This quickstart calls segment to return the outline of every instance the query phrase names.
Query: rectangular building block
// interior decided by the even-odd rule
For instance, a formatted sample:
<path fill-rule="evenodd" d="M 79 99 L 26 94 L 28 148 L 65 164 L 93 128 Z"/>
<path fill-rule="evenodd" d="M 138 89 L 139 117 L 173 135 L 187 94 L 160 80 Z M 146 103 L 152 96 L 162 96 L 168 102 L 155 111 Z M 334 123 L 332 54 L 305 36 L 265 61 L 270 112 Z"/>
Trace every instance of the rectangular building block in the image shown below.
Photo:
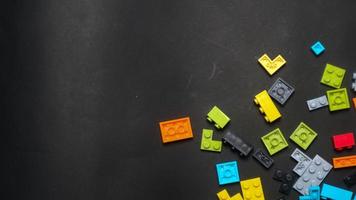
<path fill-rule="evenodd" d="M 258 61 L 261 65 L 268 73 L 270 75 L 272 75 L 282 67 L 286 62 L 286 60 L 280 55 L 279 55 L 272 60 L 270 58 L 267 54 L 263 54 L 258 60 Z"/>
<path fill-rule="evenodd" d="M 353 75 L 351 88 L 355 93 L 356 91 L 356 74 L 354 71 Z"/>
<path fill-rule="evenodd" d="M 291 133 L 290 139 L 300 146 L 302 148 L 305 150 L 309 147 L 312 142 L 313 142 L 317 135 L 318 134 L 314 131 L 308 126 L 305 123 L 301 122 L 292 134 Z"/>
<path fill-rule="evenodd" d="M 277 128 L 264 136 L 261 138 L 268 151 L 270 155 L 273 155 L 278 152 L 287 147 L 288 147 L 288 144 L 283 135 L 283 134 L 279 128 Z"/>
<path fill-rule="evenodd" d="M 323 95 L 323 96 L 309 100 L 307 102 L 308 107 L 309 111 L 312 111 L 326 106 L 329 105 L 328 102 L 326 95 Z"/>
<path fill-rule="evenodd" d="M 350 105 L 346 88 L 341 88 L 343 89 L 329 90 L 327 91 L 327 95 L 329 103 L 329 109 L 330 111 L 334 111 L 346 109 L 350 108 Z"/>
<path fill-rule="evenodd" d="M 216 168 L 218 177 L 219 185 L 225 185 L 227 184 L 239 182 L 240 180 L 238 169 L 238 166 L 236 161 L 230 161 L 232 162 L 228 162 L 216 164 Z"/>
<path fill-rule="evenodd" d="M 325 51 L 325 47 L 323 45 L 320 41 L 318 41 L 314 43 L 310 48 L 313 53 L 317 56 L 318 56 L 324 52 Z"/>
<path fill-rule="evenodd" d="M 203 150 L 208 151 L 221 152 L 222 145 L 222 141 L 213 140 L 213 130 L 205 129 L 203 129 L 202 134 L 201 146 L 200 149 Z"/>
<path fill-rule="evenodd" d="M 355 167 L 356 165 L 356 155 L 353 155 L 349 156 L 339 157 L 333 158 L 333 164 L 334 168 L 338 168 Z"/>
<path fill-rule="evenodd" d="M 330 64 L 326 64 L 326 66 L 322 77 L 321 82 L 322 83 L 331 87 L 336 88 L 340 88 L 345 74 L 346 72 L 346 70 L 342 68 Z"/>
<path fill-rule="evenodd" d="M 354 194 L 350 191 L 337 187 L 324 183 L 322 187 L 321 194 L 321 198 L 323 199 L 340 200 L 351 200 L 353 195 L 351 194 Z"/>
<path fill-rule="evenodd" d="M 282 105 L 284 105 L 286 102 L 288 100 L 295 90 L 293 87 L 281 78 L 278 78 L 272 86 L 268 91 L 269 95 Z"/>
<path fill-rule="evenodd" d="M 351 133 L 346 133 L 342 134 L 334 135 L 332 137 L 334 148 L 335 150 L 340 151 L 346 148 L 347 149 L 351 149 L 355 144 L 354 133 L 350 132 Z"/>
<path fill-rule="evenodd" d="M 253 156 L 258 162 L 266 168 L 268 169 L 272 166 L 274 161 L 273 160 L 272 158 L 265 153 L 260 149 L 258 149 L 254 152 Z"/>
<path fill-rule="evenodd" d="M 353 101 L 354 107 L 356 110 L 356 97 L 352 99 Z"/>
<path fill-rule="evenodd" d="M 264 194 L 262 185 L 260 177 L 255 178 L 246 180 L 240 182 L 241 186 L 242 193 L 245 200 L 264 200 Z"/>
<path fill-rule="evenodd" d="M 331 170 L 333 166 L 318 155 L 316 155 L 312 161 L 308 168 L 303 174 L 296 182 L 293 187 L 294 189 L 303 195 L 307 195 L 308 193 L 308 188 L 311 186 L 317 186 L 321 183 Z"/>
<path fill-rule="evenodd" d="M 214 123 L 215 127 L 218 129 L 223 129 L 230 120 L 231 119 L 216 106 L 214 106 L 207 115 L 207 119 L 209 122 Z"/>
<path fill-rule="evenodd" d="M 232 150 L 237 150 L 240 154 L 241 156 L 245 156 L 245 157 L 249 155 L 249 153 L 253 150 L 253 146 L 247 143 L 242 139 L 236 135 L 231 132 L 232 131 L 227 131 L 225 135 L 222 138 L 223 142 L 228 144 L 231 146 Z"/>
<path fill-rule="evenodd" d="M 353 172 L 353 173 L 345 177 L 344 176 L 344 180 L 343 178 L 345 184 L 349 187 L 351 187 L 356 184 L 356 171 Z"/>
<path fill-rule="evenodd" d="M 165 143 L 177 141 L 186 139 L 193 138 L 193 135 L 189 117 L 184 117 L 186 118 L 183 118 L 172 120 L 161 122 L 159 123 L 161 132 L 161 135 L 163 143 Z"/>
<path fill-rule="evenodd" d="M 229 194 L 226 189 L 223 190 L 217 193 L 217 196 L 219 200 L 229 200 L 230 198 Z"/>
<path fill-rule="evenodd" d="M 259 109 L 261 113 L 265 115 L 264 117 L 267 122 L 271 123 L 281 117 L 281 115 L 277 108 L 268 94 L 266 90 L 264 90 L 255 96 L 254 101 L 257 106 L 259 106 Z"/>

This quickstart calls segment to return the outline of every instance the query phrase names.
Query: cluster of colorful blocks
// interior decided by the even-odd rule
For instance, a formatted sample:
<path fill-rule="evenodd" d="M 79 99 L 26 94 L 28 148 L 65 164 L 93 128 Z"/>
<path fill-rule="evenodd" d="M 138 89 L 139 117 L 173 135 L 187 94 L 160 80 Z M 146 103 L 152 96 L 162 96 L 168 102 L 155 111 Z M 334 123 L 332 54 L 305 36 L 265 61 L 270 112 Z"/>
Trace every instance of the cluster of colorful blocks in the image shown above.
<path fill-rule="evenodd" d="M 301 150 L 296 148 L 291 156 L 297 163 L 292 172 L 286 172 L 281 169 L 276 169 L 274 173 L 273 179 L 281 182 L 279 192 L 288 196 L 292 188 L 301 194 L 299 200 L 315 200 L 319 199 L 346 200 L 352 200 L 353 192 L 344 189 L 324 183 L 321 189 L 320 186 L 326 176 L 334 169 L 350 167 L 356 167 L 356 155 L 352 155 L 340 157 L 332 158 L 333 165 L 317 154 L 313 159 L 309 157 Z M 231 197 L 225 188 L 216 194 L 219 200 L 265 200 L 262 184 L 262 181 L 260 177 L 253 178 L 240 181 L 240 176 L 237 161 L 230 161 L 216 164 L 218 185 L 223 186 L 227 184 L 240 183 L 242 194 L 238 193 Z M 331 112 L 350 108 L 349 98 L 346 88 L 341 88 L 346 73 L 345 69 L 327 63 L 320 82 L 335 89 L 326 91 L 326 95 L 312 99 L 307 101 L 309 112 L 327 106 Z M 282 78 L 278 78 L 268 91 L 264 90 L 254 97 L 254 102 L 258 107 L 266 122 L 272 123 L 282 117 L 272 99 L 283 106 L 296 90 Z M 201 138 L 200 149 L 204 151 L 221 152 L 224 142 L 234 150 L 238 151 L 242 157 L 247 157 L 253 151 L 254 147 L 248 143 L 238 135 L 228 130 L 222 138 L 222 141 L 214 139 L 214 134 L 212 129 L 203 129 Z M 260 138 L 269 154 L 260 149 L 254 150 L 253 157 L 264 167 L 268 169 L 273 165 L 274 160 L 270 157 L 288 147 L 288 142 L 284 136 L 280 128 L 276 128 Z M 166 143 L 193 138 L 193 133 L 189 117 L 160 122 L 161 135 L 163 143 Z M 304 122 L 300 122 L 288 138 L 295 143 L 305 151 L 311 145 L 318 135 L 317 132 Z M 272 60 L 266 53 L 257 60 L 270 76 L 275 73 L 286 64 L 286 60 L 280 55 Z M 341 151 L 347 149 L 352 149 L 355 145 L 354 132 L 335 134 L 332 138 L 333 146 L 336 151 Z M 225 128 L 231 120 L 219 107 L 215 106 L 206 115 L 207 120 L 214 125 L 216 129 L 221 130 Z M 311 46 L 311 51 L 317 56 L 321 55 L 326 49 L 320 41 L 319 41 Z M 344 182 L 348 186 L 356 185 L 356 174 L 354 173 L 344 178 Z M 356 93 L 356 73 L 354 73 L 352 87 Z M 356 109 L 356 98 L 352 98 L 354 103 Z M 284 199 L 287 197 L 283 196 L 278 199 Z"/>

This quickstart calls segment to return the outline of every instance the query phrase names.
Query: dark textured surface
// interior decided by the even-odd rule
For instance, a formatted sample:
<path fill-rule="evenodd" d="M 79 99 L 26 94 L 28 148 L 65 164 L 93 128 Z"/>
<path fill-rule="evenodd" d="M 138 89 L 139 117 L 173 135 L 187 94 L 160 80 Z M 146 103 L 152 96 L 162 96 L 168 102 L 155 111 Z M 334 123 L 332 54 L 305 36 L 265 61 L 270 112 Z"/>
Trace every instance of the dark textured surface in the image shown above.
<path fill-rule="evenodd" d="M 279 183 L 271 179 L 275 167 L 291 170 L 297 163 L 289 157 L 296 145 L 288 139 L 289 148 L 273 156 L 275 163 L 268 171 L 251 157 L 243 159 L 226 148 L 219 154 L 199 151 L 201 132 L 203 128 L 215 129 L 205 119 L 205 115 L 213 105 L 218 105 L 232 120 L 227 128 L 236 132 L 256 147 L 265 149 L 259 138 L 279 126 L 287 138 L 302 120 L 311 126 L 319 135 L 306 153 L 312 158 L 317 153 L 330 162 L 333 156 L 355 153 L 355 149 L 337 153 L 332 149 L 331 134 L 355 131 L 356 114 L 354 109 L 331 113 L 326 108 L 309 113 L 305 100 L 324 95 L 328 87 L 319 83 L 326 62 L 346 68 L 347 72 L 343 84 L 348 89 L 350 97 L 351 71 L 356 71 L 356 13 L 356 2 L 352 0 L 346 1 L 300 0 L 296 1 L 238 0 L 181 0 L 177 1 L 161 0 L 74 0 L 70 1 L 39 0 L 35 1 L 3 1 L 1 8 L 0 38 L 1 54 L 1 122 L 2 181 L 6 183 L 2 193 L 7 199 L 50 200 L 143 199 L 216 199 L 215 193 L 225 187 L 232 194 L 240 191 L 239 184 L 218 187 L 215 164 L 223 161 L 238 160 L 241 180 L 261 176 L 266 199 L 277 199 Z M 282 77 L 297 90 L 284 106 L 277 105 L 283 116 L 281 120 L 272 124 L 266 124 L 252 101 L 254 95 L 271 86 L 278 77 Z M 164 145 L 161 141 L 158 122 L 190 115 L 195 139 Z M 273 57 L 281 53 L 287 61 L 286 65 L 271 77 L 258 65 L 257 60 L 264 52 Z M 351 169 L 332 170 L 325 182 L 345 187 L 342 178 L 351 173 Z M 309 49 L 315 40 L 321 40 L 326 47 L 326 52 L 317 59 Z M 296 199 L 297 193 L 293 190 L 287 199 Z M 215 138 L 221 137 L 221 132 L 215 131 Z"/>

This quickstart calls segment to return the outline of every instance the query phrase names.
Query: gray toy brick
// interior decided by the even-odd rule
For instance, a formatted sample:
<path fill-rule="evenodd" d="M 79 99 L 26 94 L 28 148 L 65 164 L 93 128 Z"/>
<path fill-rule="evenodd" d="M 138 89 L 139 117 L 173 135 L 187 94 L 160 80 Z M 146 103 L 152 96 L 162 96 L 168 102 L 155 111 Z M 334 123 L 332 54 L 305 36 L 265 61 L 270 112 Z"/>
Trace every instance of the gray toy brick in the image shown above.
<path fill-rule="evenodd" d="M 295 90 L 294 88 L 281 78 L 278 78 L 272 86 L 268 91 L 269 95 L 282 105 L 284 105 L 287 100 L 288 100 Z"/>
<path fill-rule="evenodd" d="M 326 161 L 318 155 L 316 155 L 312 161 L 312 162 L 304 173 L 296 182 L 293 186 L 294 189 L 303 195 L 307 195 L 308 193 L 308 188 L 311 186 L 316 186 L 320 185 L 320 184 L 332 169 L 332 165 Z"/>
<path fill-rule="evenodd" d="M 311 160 L 306 160 L 299 162 L 293 169 L 293 170 L 297 175 L 302 176 L 303 174 L 309 166 L 311 164 Z"/>
<path fill-rule="evenodd" d="M 296 148 L 291 155 L 291 157 L 299 163 L 300 162 L 307 160 L 311 161 L 312 159 L 302 152 L 300 149 Z"/>
<path fill-rule="evenodd" d="M 323 107 L 328 106 L 328 101 L 326 95 L 323 95 L 323 96 L 316 98 L 308 100 L 307 103 L 309 111 L 315 110 Z"/>

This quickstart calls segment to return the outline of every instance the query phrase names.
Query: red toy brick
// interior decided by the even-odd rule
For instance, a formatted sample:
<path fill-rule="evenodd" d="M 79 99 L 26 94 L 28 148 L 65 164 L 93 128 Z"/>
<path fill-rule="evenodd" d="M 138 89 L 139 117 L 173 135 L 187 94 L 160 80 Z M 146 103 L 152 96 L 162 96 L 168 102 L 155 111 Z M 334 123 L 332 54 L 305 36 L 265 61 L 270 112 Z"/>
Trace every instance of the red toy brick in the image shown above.
<path fill-rule="evenodd" d="M 332 136 L 332 138 L 335 150 L 341 151 L 342 150 L 345 148 L 350 149 L 355 145 L 354 134 L 351 132 L 349 133 L 340 134 Z"/>

